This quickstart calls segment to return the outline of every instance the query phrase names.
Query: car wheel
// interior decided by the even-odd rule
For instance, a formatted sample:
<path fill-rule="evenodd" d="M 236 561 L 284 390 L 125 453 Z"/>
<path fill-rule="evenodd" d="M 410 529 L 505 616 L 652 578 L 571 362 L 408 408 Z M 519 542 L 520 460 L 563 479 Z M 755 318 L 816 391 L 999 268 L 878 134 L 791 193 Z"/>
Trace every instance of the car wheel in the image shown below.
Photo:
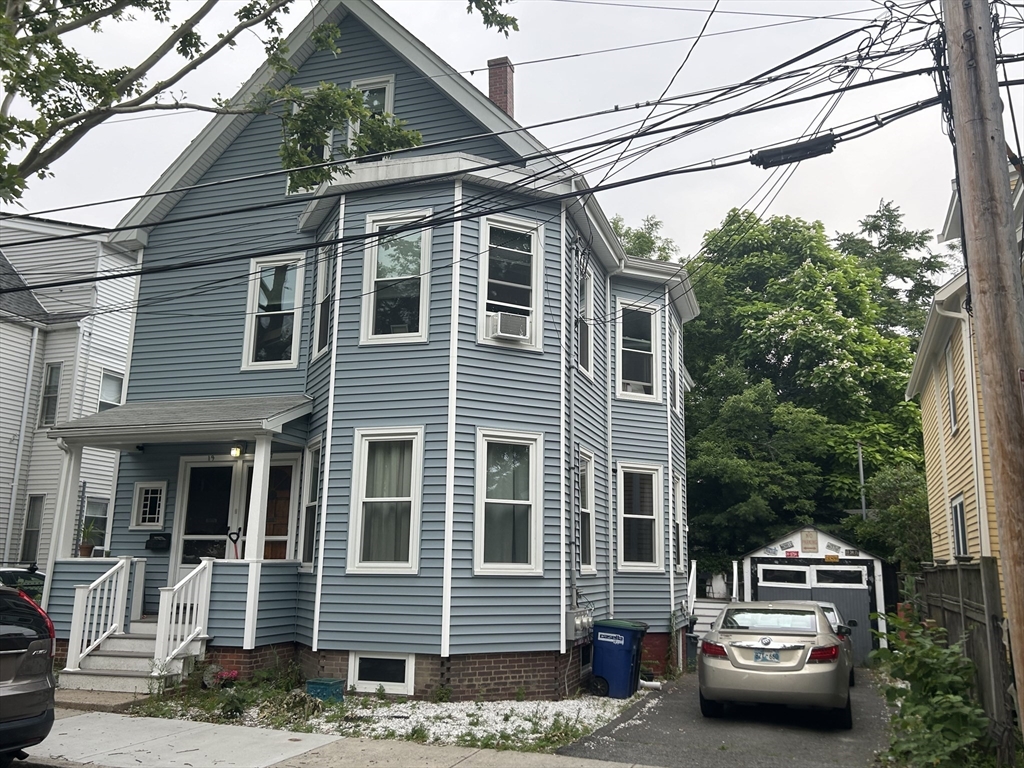
<path fill-rule="evenodd" d="M 849 730 L 853 728 L 852 712 L 851 697 L 848 696 L 847 705 L 843 708 L 833 710 L 833 714 L 832 723 L 834 727 L 843 730 Z"/>
<path fill-rule="evenodd" d="M 849 673 L 849 687 L 855 687 L 855 672 L 852 666 Z"/>
<path fill-rule="evenodd" d="M 720 702 L 712 701 L 705 698 L 701 692 L 699 692 L 699 697 L 700 709 L 702 716 L 709 718 L 717 718 L 721 717 L 724 711 L 724 705 Z"/>
<path fill-rule="evenodd" d="M 589 686 L 590 693 L 595 696 L 607 696 L 609 693 L 609 683 L 605 678 L 597 676 L 593 676 L 590 681 Z"/>

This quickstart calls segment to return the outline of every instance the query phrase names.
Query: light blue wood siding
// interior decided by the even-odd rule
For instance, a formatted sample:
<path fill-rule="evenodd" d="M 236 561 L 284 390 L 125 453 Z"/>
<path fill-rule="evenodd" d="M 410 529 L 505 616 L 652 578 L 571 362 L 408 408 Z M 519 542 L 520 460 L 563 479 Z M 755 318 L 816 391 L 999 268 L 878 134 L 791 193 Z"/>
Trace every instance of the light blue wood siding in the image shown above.
<path fill-rule="evenodd" d="M 609 618 L 609 573 L 613 564 L 611 538 L 613 528 L 609 516 L 614 510 L 608 480 L 608 356 L 607 346 L 608 334 L 615 326 L 609 323 L 605 310 L 606 296 L 606 273 L 600 264 L 588 252 L 585 265 L 592 275 L 593 313 L 590 327 L 592 358 L 592 368 L 590 376 L 577 366 L 574 391 L 574 406 L 575 438 L 578 447 L 593 455 L 593 512 L 595 532 L 594 562 L 596 574 L 581 573 L 578 578 L 578 587 L 584 599 L 583 604 L 592 606 L 595 618 Z M 574 228 L 567 227 L 567 243 L 579 235 Z M 577 331 L 574 348 L 575 360 L 579 361 L 579 333 Z M 567 248 L 566 270 L 571 269 L 572 250 Z M 578 312 L 582 315 L 582 297 L 577 297 Z M 579 509 L 579 499 L 577 495 L 575 509 Z"/>
<path fill-rule="evenodd" d="M 316 578 L 315 574 L 300 571 L 297 576 L 296 597 L 295 640 L 312 648 L 313 641 L 313 624 L 316 588 Z"/>
<path fill-rule="evenodd" d="M 208 632 L 211 637 L 209 645 L 241 648 L 243 645 L 249 565 L 246 561 L 221 561 L 214 561 L 211 589 Z"/>
<path fill-rule="evenodd" d="M 660 546 L 663 552 L 664 568 L 658 572 L 634 572 L 617 570 L 614 581 L 616 618 L 636 620 L 648 623 L 652 632 L 667 632 L 672 603 L 669 586 L 668 538 L 670 534 L 669 513 L 668 441 L 665 402 L 667 382 L 664 375 L 664 341 L 667 330 L 662 290 L 658 285 L 625 278 L 613 279 L 611 308 L 614 317 L 617 299 L 641 304 L 655 311 L 654 320 L 657 327 L 659 351 L 657 376 L 661 379 L 661 401 L 656 403 L 614 398 L 612 407 L 613 459 L 616 464 L 635 462 L 662 466 L 662 522 Z M 613 387 L 617 391 L 617 373 L 614 369 L 615 356 L 618 343 L 613 326 Z M 613 476 L 617 483 L 618 471 Z"/>
<path fill-rule="evenodd" d="M 113 558 L 76 558 L 55 561 L 54 572 L 48 575 L 51 584 L 47 612 L 54 624 L 57 639 L 68 639 L 73 611 L 76 585 L 90 584 L 105 573 L 118 562 Z"/>
<path fill-rule="evenodd" d="M 463 222 L 462 267 L 460 286 L 458 407 L 457 414 L 451 654 L 543 650 L 557 650 L 563 613 L 559 590 L 562 559 L 560 544 L 560 496 L 565 475 L 559 468 L 560 371 L 559 348 L 563 315 L 560 254 L 561 250 L 560 211 L 558 204 L 527 203 L 513 215 L 543 224 L 544 241 L 543 352 L 536 352 L 477 344 L 477 317 L 479 278 L 480 220 Z M 474 575 L 473 560 L 476 448 L 476 432 L 479 427 L 543 433 L 545 465 L 542 502 L 544 513 L 543 576 L 526 577 Z M 520 201 L 508 195 L 466 185 L 463 197 L 488 208 Z"/>
<path fill-rule="evenodd" d="M 259 590 L 259 603 L 256 627 L 256 646 L 295 641 L 296 614 L 298 591 L 298 563 L 294 561 L 264 561 L 262 565 Z"/>

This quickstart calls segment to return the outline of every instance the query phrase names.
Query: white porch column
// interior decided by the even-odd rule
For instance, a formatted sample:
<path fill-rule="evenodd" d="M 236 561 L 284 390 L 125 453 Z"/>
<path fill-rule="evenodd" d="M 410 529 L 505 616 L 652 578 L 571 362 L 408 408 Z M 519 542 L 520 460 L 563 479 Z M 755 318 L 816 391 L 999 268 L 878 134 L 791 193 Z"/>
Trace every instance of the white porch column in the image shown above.
<path fill-rule="evenodd" d="M 263 559 L 264 555 L 266 520 L 266 513 L 269 483 L 271 444 L 272 438 L 268 435 L 258 435 L 256 441 L 253 470 L 253 479 L 249 504 L 249 518 L 246 536 L 244 559 L 251 561 Z"/>
<path fill-rule="evenodd" d="M 79 445 L 67 446 L 59 442 L 60 447 L 64 451 L 53 523 L 47 556 L 46 571 L 48 575 L 44 587 L 42 606 L 46 610 L 54 572 L 55 559 L 70 557 L 75 534 L 75 516 L 81 467 L 83 446 Z"/>

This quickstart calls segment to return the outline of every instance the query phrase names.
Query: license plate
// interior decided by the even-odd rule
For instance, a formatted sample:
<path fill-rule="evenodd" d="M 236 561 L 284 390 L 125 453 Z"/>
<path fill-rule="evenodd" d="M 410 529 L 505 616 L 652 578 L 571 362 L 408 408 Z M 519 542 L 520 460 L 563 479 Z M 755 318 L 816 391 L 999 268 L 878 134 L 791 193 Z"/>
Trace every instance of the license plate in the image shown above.
<path fill-rule="evenodd" d="M 776 663 L 780 662 L 780 655 L 779 651 L 755 650 L 754 653 L 754 661 L 764 663 Z"/>

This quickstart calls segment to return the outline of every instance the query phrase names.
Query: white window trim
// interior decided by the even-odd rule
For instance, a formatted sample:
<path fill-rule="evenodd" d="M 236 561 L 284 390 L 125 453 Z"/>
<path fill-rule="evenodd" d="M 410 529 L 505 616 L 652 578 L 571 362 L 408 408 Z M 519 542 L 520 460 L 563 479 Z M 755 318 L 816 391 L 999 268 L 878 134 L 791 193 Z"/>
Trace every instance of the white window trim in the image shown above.
<path fill-rule="evenodd" d="M 684 545 L 684 539 L 688 531 L 688 526 L 685 520 L 684 498 L 685 486 L 681 475 L 675 475 L 674 480 L 673 502 L 674 506 L 673 515 L 673 524 L 670 532 L 675 545 L 675 526 L 678 525 L 679 529 L 678 544 L 676 552 L 676 573 L 686 573 L 686 564 L 683 553 L 688 551 L 688 547 Z"/>
<path fill-rule="evenodd" d="M 476 444 L 476 474 L 474 536 L 474 572 L 478 575 L 543 575 L 543 468 L 544 464 L 543 447 L 544 433 L 534 433 L 478 428 Z M 531 521 L 530 560 L 525 564 L 500 563 L 490 564 L 484 562 L 484 531 L 487 469 L 486 462 L 486 446 L 488 442 L 502 442 L 531 446 Z"/>
<path fill-rule="evenodd" d="M 663 468 L 659 465 L 636 463 L 619 463 L 617 467 L 617 512 L 618 572 L 660 572 L 665 570 L 664 557 L 665 550 L 663 505 L 664 501 Z M 655 562 L 648 563 L 624 561 L 624 476 L 625 472 L 649 474 L 653 475 L 654 548 Z"/>
<path fill-rule="evenodd" d="M 39 392 L 39 410 L 36 423 L 38 429 L 45 429 L 54 426 L 59 420 L 59 409 L 63 384 L 64 362 L 62 361 L 45 362 L 43 368 L 43 375 L 41 385 Z M 43 418 L 45 406 L 47 373 L 51 366 L 56 366 L 59 370 L 57 389 L 55 399 L 54 418 L 52 423 L 44 423 Z"/>
<path fill-rule="evenodd" d="M 366 217 L 367 244 L 364 251 L 362 304 L 360 326 L 360 345 L 419 343 L 428 341 L 429 333 L 430 262 L 431 254 L 431 230 L 428 226 L 419 231 L 421 239 L 420 280 L 420 331 L 412 333 L 373 335 L 372 331 L 374 314 L 374 290 L 378 237 L 369 237 L 381 225 L 410 223 L 427 219 L 432 215 L 432 208 L 383 214 L 371 214 Z"/>
<path fill-rule="evenodd" d="M 352 80 L 350 88 L 354 90 L 367 90 L 381 86 L 385 87 L 385 100 L 384 113 L 394 115 L 395 76 L 391 74 L 381 76 Z M 352 121 L 349 125 L 347 139 L 347 146 L 351 147 L 353 141 L 360 129 L 360 121 Z"/>
<path fill-rule="evenodd" d="M 415 684 L 415 654 L 402 654 L 386 652 L 362 651 L 350 651 L 348 667 L 348 685 L 358 692 L 367 693 L 376 692 L 380 686 L 383 686 L 385 693 L 395 695 L 413 695 Z M 372 681 L 360 681 L 357 676 L 359 667 L 358 662 L 360 657 L 388 659 L 401 659 L 406 661 L 406 669 L 405 681 L 403 684 Z"/>
<path fill-rule="evenodd" d="M 285 174 L 285 196 L 291 196 L 306 195 L 311 194 L 316 190 L 316 186 L 305 187 L 292 191 L 290 188 L 290 181 L 289 174 Z M 333 158 L 334 138 L 334 130 L 328 131 L 327 143 L 322 146 L 323 152 L 321 162 L 328 162 Z M 312 87 L 302 89 L 303 96 L 315 92 L 317 88 Z M 292 114 L 297 113 L 300 109 L 300 104 L 292 103 Z"/>
<path fill-rule="evenodd" d="M 680 326 L 672 316 L 670 322 L 670 349 L 669 354 L 674 376 L 674 392 L 670 393 L 670 397 L 674 396 L 674 406 L 673 410 L 676 415 L 680 415 L 682 411 L 683 390 L 681 377 L 682 341 L 682 335 Z"/>
<path fill-rule="evenodd" d="M 662 394 L 661 389 L 660 336 L 660 324 L 657 320 L 658 307 L 618 299 L 616 306 L 616 352 L 615 395 L 617 399 L 630 400 L 652 403 L 660 403 Z M 651 316 L 652 375 L 653 379 L 652 386 L 653 394 L 626 392 L 622 390 L 622 367 L 623 345 L 622 324 L 623 312 L 626 308 L 645 312 Z"/>
<path fill-rule="evenodd" d="M 544 225 L 530 220 L 505 216 L 494 215 L 481 218 L 479 243 L 478 314 L 477 342 L 482 344 L 511 349 L 542 351 L 543 343 L 543 293 Z M 489 231 L 492 226 L 531 235 L 532 241 L 532 313 L 530 318 L 531 334 L 529 339 L 520 342 L 493 338 L 487 335 L 487 284 L 489 277 Z"/>
<path fill-rule="evenodd" d="M 310 488 L 315 486 L 318 490 L 317 513 L 314 517 L 314 534 L 320 508 L 323 502 L 322 493 L 322 485 L 320 481 L 320 465 L 314 468 L 311 459 L 313 452 L 320 450 L 320 463 L 324 463 L 323 442 L 319 436 L 307 444 L 303 457 L 303 480 L 298 515 L 298 520 L 295 541 L 294 559 L 300 562 L 300 571 L 307 572 L 312 572 L 317 552 L 316 540 L 314 540 L 313 555 L 314 560 L 306 561 L 302 559 L 305 534 L 306 517 L 305 512 L 308 505 L 309 492 Z"/>
<path fill-rule="evenodd" d="M 594 380 L 595 336 L 594 331 L 597 326 L 593 323 L 594 313 L 594 276 L 593 271 L 589 266 L 584 269 L 582 285 L 586 287 L 584 295 L 580 297 L 581 308 L 579 320 L 581 324 L 587 324 L 589 331 L 589 365 L 583 366 L 583 356 L 579 355 L 579 368 L 589 379 Z M 577 344 L 580 336 L 577 332 Z"/>
<path fill-rule="evenodd" d="M 809 566 L 796 566 L 765 564 L 758 564 L 757 577 L 759 586 L 765 586 L 809 590 L 811 587 L 811 575 Z M 764 579 L 763 574 L 765 569 L 803 572 L 806 576 L 806 581 L 802 584 L 795 584 L 789 583 L 768 581 Z"/>
<path fill-rule="evenodd" d="M 868 577 L 867 566 L 857 565 L 831 565 L 827 566 L 819 565 L 813 565 L 811 568 L 811 587 L 866 590 L 868 589 Z M 819 583 L 817 574 L 821 571 L 834 571 L 837 570 L 860 571 L 863 576 L 862 584 L 851 584 Z"/>
<path fill-rule="evenodd" d="M 955 435 L 958 430 L 959 422 L 956 405 L 955 390 L 955 382 L 954 369 L 952 357 L 952 341 L 950 340 L 946 345 L 944 354 L 945 358 L 946 377 L 947 403 L 949 411 L 949 422 L 951 435 Z"/>
<path fill-rule="evenodd" d="M 589 451 L 581 449 L 579 453 L 581 462 L 585 460 L 589 462 L 590 470 L 588 474 L 588 496 L 590 503 L 590 541 L 591 565 L 583 565 L 581 555 L 581 573 L 591 575 L 597 574 L 596 535 L 596 522 L 594 490 L 594 479 L 595 469 L 594 454 Z M 581 503 L 580 508 L 581 521 L 583 508 Z M 583 488 L 582 483 L 580 489 L 582 494 Z"/>
<path fill-rule="evenodd" d="M 354 430 L 352 483 L 350 510 L 350 528 L 347 547 L 346 573 L 381 574 L 413 574 L 418 573 L 422 499 L 423 491 L 424 427 L 406 427 L 358 428 Z M 411 495 L 409 560 L 405 562 L 386 563 L 377 561 L 366 563 L 361 562 L 362 510 L 363 492 L 367 455 L 366 444 L 372 440 L 412 439 Z"/>
<path fill-rule="evenodd" d="M 330 300 L 330 283 L 335 259 L 330 247 L 322 247 L 315 251 L 314 259 L 316 268 L 315 301 L 313 315 L 313 326 L 311 334 L 312 346 L 312 353 L 311 360 L 316 360 L 330 349 L 334 331 L 333 324 L 329 324 L 327 338 L 323 347 L 318 349 L 319 331 L 324 310 L 323 304 L 325 300 Z"/>
<path fill-rule="evenodd" d="M 100 406 L 106 404 L 112 407 L 117 407 L 123 404 L 124 372 L 118 372 L 112 369 L 102 368 L 100 374 L 100 385 L 97 397 L 97 401 L 96 412 L 100 412 Z M 118 392 L 118 402 L 106 401 L 102 399 L 103 387 L 103 378 L 106 376 L 114 377 L 121 380 L 121 386 Z"/>
<path fill-rule="evenodd" d="M 969 545 L 968 540 L 965 498 L 963 494 L 958 494 L 951 498 L 949 507 L 950 513 L 950 527 L 951 538 L 950 545 L 953 556 L 965 556 L 969 554 Z M 958 551 L 957 546 L 957 515 L 955 510 L 958 505 L 961 509 L 961 514 L 963 521 L 962 541 L 963 551 Z"/>
<path fill-rule="evenodd" d="M 166 518 L 167 498 L 167 481 L 141 481 L 134 484 L 131 518 L 129 530 L 163 530 Z M 138 522 L 141 510 L 139 506 L 140 491 L 144 489 L 151 489 L 159 488 L 161 492 L 160 518 L 159 523 L 142 524 Z"/>
<path fill-rule="evenodd" d="M 251 259 L 250 264 L 241 371 L 281 370 L 297 368 L 299 363 L 304 297 L 305 293 L 304 272 L 305 253 L 290 253 L 285 255 Z M 256 362 L 252 360 L 252 346 L 255 339 L 255 326 L 258 303 L 260 270 L 265 267 L 288 265 L 295 265 L 296 283 L 296 302 L 293 311 L 293 333 L 291 357 L 286 361 Z"/>

